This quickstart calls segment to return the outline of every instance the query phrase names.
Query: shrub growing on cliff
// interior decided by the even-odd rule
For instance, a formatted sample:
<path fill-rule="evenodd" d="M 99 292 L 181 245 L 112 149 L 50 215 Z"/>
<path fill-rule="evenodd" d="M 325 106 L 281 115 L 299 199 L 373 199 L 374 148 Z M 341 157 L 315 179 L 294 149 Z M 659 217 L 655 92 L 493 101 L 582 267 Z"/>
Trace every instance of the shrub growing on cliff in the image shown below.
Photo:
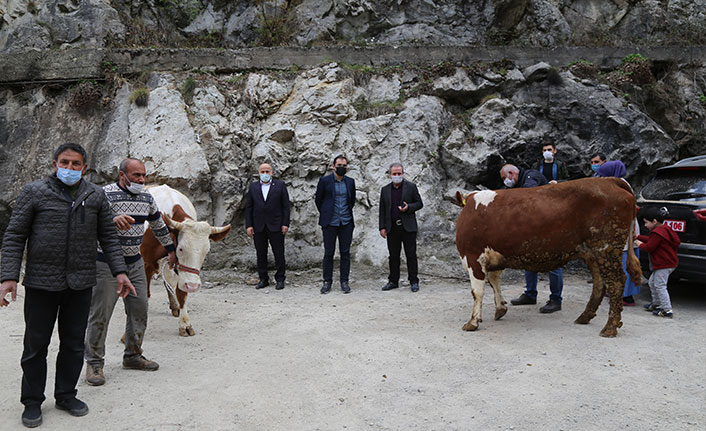
<path fill-rule="evenodd" d="M 189 76 L 182 84 L 180 88 L 181 93 L 184 100 L 187 104 L 191 103 L 193 99 L 194 91 L 197 87 L 197 82 L 193 78 Z"/>
<path fill-rule="evenodd" d="M 574 62 L 569 63 L 568 67 L 570 72 L 574 75 L 579 78 L 586 79 L 593 79 L 597 78 L 599 71 L 597 67 L 592 63 L 582 59 Z"/>
<path fill-rule="evenodd" d="M 129 99 L 131 103 L 135 103 L 135 105 L 142 107 L 147 106 L 149 98 L 149 90 L 143 86 L 132 91 Z"/>
<path fill-rule="evenodd" d="M 70 95 L 70 106 L 75 110 L 82 113 L 85 113 L 93 109 L 99 105 L 102 95 L 102 88 L 94 81 L 83 81 L 71 88 Z"/>
<path fill-rule="evenodd" d="M 260 26 L 258 29 L 259 38 L 258 43 L 263 46 L 277 46 L 286 44 L 289 40 L 291 35 L 292 13 L 293 9 L 299 2 L 299 0 L 286 0 L 282 1 L 272 0 L 256 0 L 260 7 Z"/>

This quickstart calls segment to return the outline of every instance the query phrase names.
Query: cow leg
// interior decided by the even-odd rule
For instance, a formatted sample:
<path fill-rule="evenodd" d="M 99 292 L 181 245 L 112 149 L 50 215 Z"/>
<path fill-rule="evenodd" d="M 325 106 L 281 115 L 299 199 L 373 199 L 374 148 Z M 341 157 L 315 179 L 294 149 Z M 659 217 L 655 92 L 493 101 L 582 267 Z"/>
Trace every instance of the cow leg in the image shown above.
<path fill-rule="evenodd" d="M 185 292 L 179 289 L 176 290 L 176 295 L 179 302 L 179 336 L 192 336 L 196 334 L 190 323 L 186 305 L 186 300 L 188 293 Z"/>
<path fill-rule="evenodd" d="M 602 273 L 609 296 L 609 301 L 610 307 L 608 320 L 605 326 L 599 334 L 604 337 L 615 337 L 617 334 L 617 329 L 622 327 L 621 314 L 623 309 L 622 294 L 626 278 L 622 268 L 621 256 L 613 256 L 607 258 Z"/>
<path fill-rule="evenodd" d="M 598 265 L 592 261 L 586 261 L 588 267 L 592 275 L 592 287 L 593 285 L 591 296 L 583 313 L 576 319 L 574 323 L 579 324 L 588 324 L 592 318 L 596 316 L 596 312 L 604 296 L 605 290 L 605 286 Z"/>
<path fill-rule="evenodd" d="M 471 319 L 463 326 L 463 330 L 468 331 L 474 331 L 478 328 L 479 324 L 482 320 L 481 316 L 482 310 L 482 303 L 484 291 L 485 280 L 480 280 L 474 277 L 473 271 L 469 269 L 469 273 L 471 280 L 471 286 L 474 303 L 472 315 Z"/>
<path fill-rule="evenodd" d="M 500 283 L 501 278 L 502 270 L 500 271 L 493 271 L 488 274 L 488 280 L 494 292 L 494 298 L 496 310 L 494 319 L 498 320 L 506 314 L 507 310 L 506 302 L 503 297 L 501 292 Z"/>
<path fill-rule="evenodd" d="M 180 310 L 181 308 L 173 291 L 165 284 L 165 288 L 168 294 L 169 306 L 171 313 L 174 317 L 179 317 L 180 315 Z M 179 289 L 177 289 L 177 297 L 178 295 Z"/>

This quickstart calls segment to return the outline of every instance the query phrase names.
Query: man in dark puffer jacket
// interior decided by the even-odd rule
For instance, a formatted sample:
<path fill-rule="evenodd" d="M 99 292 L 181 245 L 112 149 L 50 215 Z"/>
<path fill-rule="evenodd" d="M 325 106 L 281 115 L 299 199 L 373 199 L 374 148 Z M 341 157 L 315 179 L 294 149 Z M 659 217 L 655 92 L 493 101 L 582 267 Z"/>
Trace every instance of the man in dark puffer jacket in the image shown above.
<path fill-rule="evenodd" d="M 10 304 L 5 298 L 9 292 L 15 301 L 25 244 L 27 249 L 26 267 L 23 283 L 26 289 L 24 312 L 26 325 L 21 363 L 23 371 L 21 402 L 26 406 L 21 420 L 26 427 L 36 427 L 42 423 L 41 405 L 45 398 L 44 394 L 47 370 L 46 357 L 55 321 L 58 315 L 60 346 L 57 358 L 55 392 L 56 407 L 77 417 L 89 413 L 86 404 L 76 398 L 76 386 L 83 364 L 84 338 L 91 301 L 92 288 L 96 283 L 96 243 L 100 243 L 113 275 L 117 280 L 117 290 L 123 297 L 136 291 L 126 275 L 127 270 L 122 254 L 108 201 L 101 188 L 81 178 L 87 167 L 85 150 L 78 144 L 63 144 L 54 152 L 54 175 L 26 185 L 18 196 L 2 244 L 0 307 Z"/>

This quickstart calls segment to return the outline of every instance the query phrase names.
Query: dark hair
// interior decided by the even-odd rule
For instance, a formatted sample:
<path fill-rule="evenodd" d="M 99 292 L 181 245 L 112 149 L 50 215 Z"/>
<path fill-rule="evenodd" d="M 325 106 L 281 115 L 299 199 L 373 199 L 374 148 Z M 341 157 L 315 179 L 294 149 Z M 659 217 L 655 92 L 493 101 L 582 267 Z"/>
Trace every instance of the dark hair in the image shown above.
<path fill-rule="evenodd" d="M 66 151 L 70 150 L 78 153 L 82 156 L 84 164 L 88 163 L 87 162 L 87 154 L 85 150 L 81 145 L 73 143 L 65 143 L 61 145 L 54 151 L 53 158 L 54 161 L 58 161 L 59 155 Z"/>
<path fill-rule="evenodd" d="M 651 206 L 649 207 L 641 208 L 638 214 L 638 218 L 650 221 L 656 220 L 660 223 L 663 223 L 665 218 L 669 216 L 669 210 L 665 207 L 657 207 Z"/>
<path fill-rule="evenodd" d="M 346 163 L 348 163 L 348 159 L 344 155 L 340 154 L 335 157 L 334 157 L 332 165 L 334 165 L 335 167 L 336 162 L 338 159 L 342 159 L 346 160 Z"/>
<path fill-rule="evenodd" d="M 545 147 L 543 146 L 551 145 L 553 149 L 556 149 L 556 144 L 552 141 L 548 139 L 546 139 L 542 141 L 540 149 L 541 148 Z"/>
<path fill-rule="evenodd" d="M 592 159 L 596 157 L 596 156 L 600 158 L 600 160 L 604 161 L 607 159 L 605 154 L 602 152 L 596 152 L 589 158 Z"/>

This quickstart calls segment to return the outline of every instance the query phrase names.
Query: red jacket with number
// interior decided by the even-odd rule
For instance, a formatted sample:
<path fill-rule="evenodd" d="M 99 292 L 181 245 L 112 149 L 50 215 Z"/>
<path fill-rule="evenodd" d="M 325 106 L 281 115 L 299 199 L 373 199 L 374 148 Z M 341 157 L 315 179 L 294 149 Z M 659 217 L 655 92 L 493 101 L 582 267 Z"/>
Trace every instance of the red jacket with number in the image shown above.
<path fill-rule="evenodd" d="M 640 249 L 648 253 L 653 270 L 669 268 L 675 268 L 678 264 L 677 249 L 680 243 L 680 240 L 675 232 L 668 226 L 663 224 L 654 228 L 649 234 L 649 236 L 643 235 L 638 235 L 637 239 L 644 242 L 640 245 Z"/>

